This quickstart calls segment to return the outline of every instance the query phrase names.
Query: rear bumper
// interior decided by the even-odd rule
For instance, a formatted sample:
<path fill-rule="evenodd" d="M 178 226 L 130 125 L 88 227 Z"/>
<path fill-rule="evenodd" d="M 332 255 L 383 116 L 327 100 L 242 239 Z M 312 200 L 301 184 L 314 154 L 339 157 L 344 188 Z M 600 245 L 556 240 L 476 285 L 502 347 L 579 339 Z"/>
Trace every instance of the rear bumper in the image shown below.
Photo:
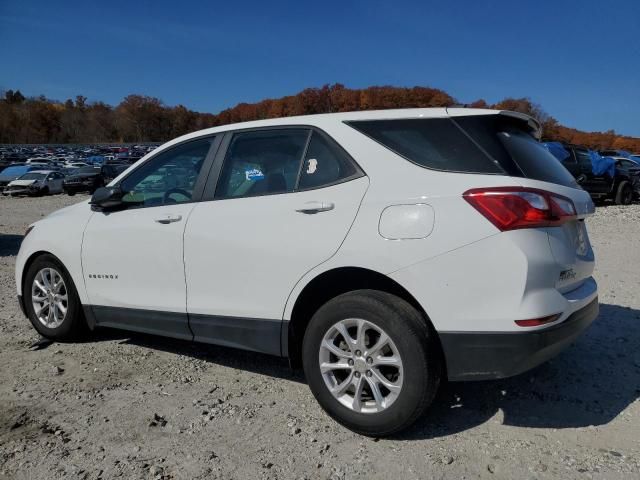
<path fill-rule="evenodd" d="M 448 377 L 450 381 L 482 380 L 504 378 L 519 374 L 537 366 L 555 356 L 568 346 L 584 331 L 588 328 L 598 315 L 599 306 L 597 297 L 589 303 L 576 311 L 560 323 L 541 330 L 525 332 L 476 333 L 458 332 L 440 332 L 440 338 L 446 360 Z"/>

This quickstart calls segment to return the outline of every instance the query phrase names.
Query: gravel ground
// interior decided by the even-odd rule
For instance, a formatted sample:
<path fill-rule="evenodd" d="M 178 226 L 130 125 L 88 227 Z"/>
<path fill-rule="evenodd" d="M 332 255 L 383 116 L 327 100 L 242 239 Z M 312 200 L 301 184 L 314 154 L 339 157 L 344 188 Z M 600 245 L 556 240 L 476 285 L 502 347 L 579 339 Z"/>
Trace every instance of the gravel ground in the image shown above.
<path fill-rule="evenodd" d="M 398 438 L 377 440 L 358 436 L 335 424 L 320 410 L 299 372 L 290 372 L 286 360 L 219 347 L 198 345 L 155 337 L 105 331 L 86 343 L 30 347 L 39 338 L 16 306 L 13 275 L 15 255 L 27 224 L 58 208 L 79 201 L 82 197 L 56 197 L 0 200 L 0 479 L 9 478 L 268 478 L 594 478 L 619 479 L 640 478 L 640 205 L 600 208 L 588 224 L 598 261 L 596 276 L 600 286 L 601 316 L 588 332 L 556 359 L 526 374 L 507 380 L 446 385 L 427 416 Z"/>

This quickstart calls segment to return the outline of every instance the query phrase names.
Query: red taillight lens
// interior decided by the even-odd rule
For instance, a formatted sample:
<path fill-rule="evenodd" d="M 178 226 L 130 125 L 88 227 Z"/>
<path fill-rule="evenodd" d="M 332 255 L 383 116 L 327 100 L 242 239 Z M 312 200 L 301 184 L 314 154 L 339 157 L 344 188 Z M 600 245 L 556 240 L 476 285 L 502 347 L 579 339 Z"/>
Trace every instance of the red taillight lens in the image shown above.
<path fill-rule="evenodd" d="M 534 319 L 518 320 L 514 321 L 518 326 L 525 327 L 531 327 L 538 326 L 550 323 L 556 321 L 560 316 L 560 314 L 556 314 L 548 316 Z"/>
<path fill-rule="evenodd" d="M 482 214 L 498 228 L 503 231 L 525 228 L 556 226 L 576 217 L 576 212 L 574 204 L 570 199 L 542 190 L 519 187 L 495 187 L 472 189 L 463 194 L 463 198 Z"/>

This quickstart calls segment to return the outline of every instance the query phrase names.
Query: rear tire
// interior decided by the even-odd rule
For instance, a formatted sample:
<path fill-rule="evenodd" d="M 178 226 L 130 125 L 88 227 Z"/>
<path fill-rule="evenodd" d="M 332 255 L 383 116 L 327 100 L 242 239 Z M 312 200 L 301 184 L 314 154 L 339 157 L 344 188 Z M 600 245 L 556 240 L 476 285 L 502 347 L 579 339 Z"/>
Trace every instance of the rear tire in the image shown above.
<path fill-rule="evenodd" d="M 386 436 L 399 432 L 414 423 L 430 405 L 438 390 L 442 369 L 435 334 L 421 313 L 404 300 L 384 292 L 372 290 L 358 290 L 341 295 L 329 301 L 315 313 L 306 330 L 302 348 L 303 367 L 311 391 L 324 410 L 335 420 L 351 430 L 367 436 Z M 383 342 L 385 334 L 390 341 Z"/>
<path fill-rule="evenodd" d="M 615 203 L 619 205 L 627 205 L 632 203 L 634 194 L 633 189 L 631 185 L 628 181 L 623 180 L 619 184 L 615 198 Z"/>
<path fill-rule="evenodd" d="M 70 276 L 67 271 L 57 258 L 49 254 L 43 254 L 35 259 L 29 267 L 26 273 L 22 292 L 23 300 L 27 315 L 32 324 L 39 334 L 49 339 L 57 341 L 68 341 L 80 338 L 86 334 L 88 330 L 77 291 Z"/>

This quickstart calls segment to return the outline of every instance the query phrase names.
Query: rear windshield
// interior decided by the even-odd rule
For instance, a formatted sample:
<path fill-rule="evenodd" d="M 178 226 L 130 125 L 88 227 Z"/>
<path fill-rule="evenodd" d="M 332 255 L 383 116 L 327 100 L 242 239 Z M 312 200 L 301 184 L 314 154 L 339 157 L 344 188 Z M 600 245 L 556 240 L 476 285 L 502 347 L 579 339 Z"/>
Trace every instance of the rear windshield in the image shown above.
<path fill-rule="evenodd" d="M 522 177 L 575 187 L 576 183 L 572 175 L 563 167 L 561 163 L 527 132 L 526 124 L 520 120 L 502 115 L 477 115 L 452 118 L 410 119 L 348 122 L 351 126 L 412 162 L 427 168 L 445 171 L 468 173 L 495 174 Z"/>
<path fill-rule="evenodd" d="M 528 133 L 522 129 L 523 122 L 517 119 L 503 115 L 481 115 L 479 116 L 470 116 L 456 117 L 454 121 L 479 145 L 493 158 L 499 162 L 510 175 L 518 176 L 573 187 L 577 186 L 575 179 L 563 165 L 541 144 Z"/>

